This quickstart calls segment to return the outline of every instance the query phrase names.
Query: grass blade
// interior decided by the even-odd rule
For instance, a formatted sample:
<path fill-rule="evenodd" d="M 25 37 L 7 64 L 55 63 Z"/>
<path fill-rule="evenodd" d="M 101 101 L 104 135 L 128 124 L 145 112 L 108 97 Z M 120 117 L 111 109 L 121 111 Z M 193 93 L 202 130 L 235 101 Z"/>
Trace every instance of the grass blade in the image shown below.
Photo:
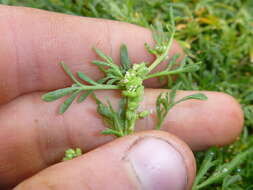
<path fill-rule="evenodd" d="M 212 176 L 211 176 L 205 181 L 199 185 L 198 184 L 197 189 L 201 189 L 211 184 L 216 183 L 223 180 L 226 176 L 227 176 L 238 166 L 244 162 L 244 161 L 247 157 L 248 156 L 253 153 L 253 148 L 251 148 L 239 154 L 233 158 L 233 160 L 228 163 L 222 164 L 224 165 L 219 166 L 213 174 Z"/>

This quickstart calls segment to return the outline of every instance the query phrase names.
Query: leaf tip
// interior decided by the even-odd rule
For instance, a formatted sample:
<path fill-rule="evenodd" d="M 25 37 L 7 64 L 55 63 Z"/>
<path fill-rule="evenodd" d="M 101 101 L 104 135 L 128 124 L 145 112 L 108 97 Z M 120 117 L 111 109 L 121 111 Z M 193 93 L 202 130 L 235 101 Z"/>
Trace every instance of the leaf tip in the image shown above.
<path fill-rule="evenodd" d="M 44 101 L 48 102 L 47 94 L 45 94 L 41 96 L 41 99 Z"/>
<path fill-rule="evenodd" d="M 64 114 L 65 113 L 67 109 L 64 109 L 61 107 L 58 112 L 60 115 Z"/>

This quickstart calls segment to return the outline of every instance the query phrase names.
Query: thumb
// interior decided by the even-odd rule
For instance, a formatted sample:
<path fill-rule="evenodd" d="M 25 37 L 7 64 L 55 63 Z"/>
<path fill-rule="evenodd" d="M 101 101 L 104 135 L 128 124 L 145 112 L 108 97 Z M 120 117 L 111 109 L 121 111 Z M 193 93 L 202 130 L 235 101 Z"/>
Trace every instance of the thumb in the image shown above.
<path fill-rule="evenodd" d="M 136 190 L 140 189 L 151 190 L 183 190 L 190 189 L 195 175 L 195 161 L 191 150 L 181 140 L 170 134 L 159 131 L 150 131 L 148 132 L 143 132 L 120 138 L 112 142 L 98 148 L 78 158 L 51 166 L 43 171 L 20 184 L 14 190 L 38 189 L 43 190 L 73 189 L 78 190 L 88 189 L 97 190 Z"/>

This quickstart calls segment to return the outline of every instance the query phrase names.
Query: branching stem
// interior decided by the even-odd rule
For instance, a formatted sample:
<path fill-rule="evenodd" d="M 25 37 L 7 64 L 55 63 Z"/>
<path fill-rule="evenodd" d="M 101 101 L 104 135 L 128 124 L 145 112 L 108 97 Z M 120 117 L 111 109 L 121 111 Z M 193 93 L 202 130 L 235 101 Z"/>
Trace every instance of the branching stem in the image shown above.
<path fill-rule="evenodd" d="M 149 71 L 148 73 L 149 73 L 154 69 L 163 61 L 167 58 L 168 54 L 169 51 L 172 45 L 175 33 L 175 32 L 174 30 L 171 34 L 171 36 L 168 43 L 166 47 L 166 49 L 163 53 L 162 55 L 158 56 L 156 60 L 148 67 Z"/>

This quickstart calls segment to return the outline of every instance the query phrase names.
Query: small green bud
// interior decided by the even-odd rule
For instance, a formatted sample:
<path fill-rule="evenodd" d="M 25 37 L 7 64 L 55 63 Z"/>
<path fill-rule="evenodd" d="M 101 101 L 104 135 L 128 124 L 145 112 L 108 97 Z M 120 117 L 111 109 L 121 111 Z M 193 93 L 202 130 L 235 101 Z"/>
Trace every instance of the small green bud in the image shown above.
<path fill-rule="evenodd" d="M 141 112 L 138 114 L 139 118 L 143 118 L 149 115 L 150 113 L 150 111 L 146 110 L 142 112 Z"/>
<path fill-rule="evenodd" d="M 74 158 L 82 155 L 82 150 L 79 148 L 74 149 L 76 150 L 72 149 L 69 149 L 65 151 L 65 158 L 64 156 L 63 161 L 70 160 L 72 160 Z"/>

